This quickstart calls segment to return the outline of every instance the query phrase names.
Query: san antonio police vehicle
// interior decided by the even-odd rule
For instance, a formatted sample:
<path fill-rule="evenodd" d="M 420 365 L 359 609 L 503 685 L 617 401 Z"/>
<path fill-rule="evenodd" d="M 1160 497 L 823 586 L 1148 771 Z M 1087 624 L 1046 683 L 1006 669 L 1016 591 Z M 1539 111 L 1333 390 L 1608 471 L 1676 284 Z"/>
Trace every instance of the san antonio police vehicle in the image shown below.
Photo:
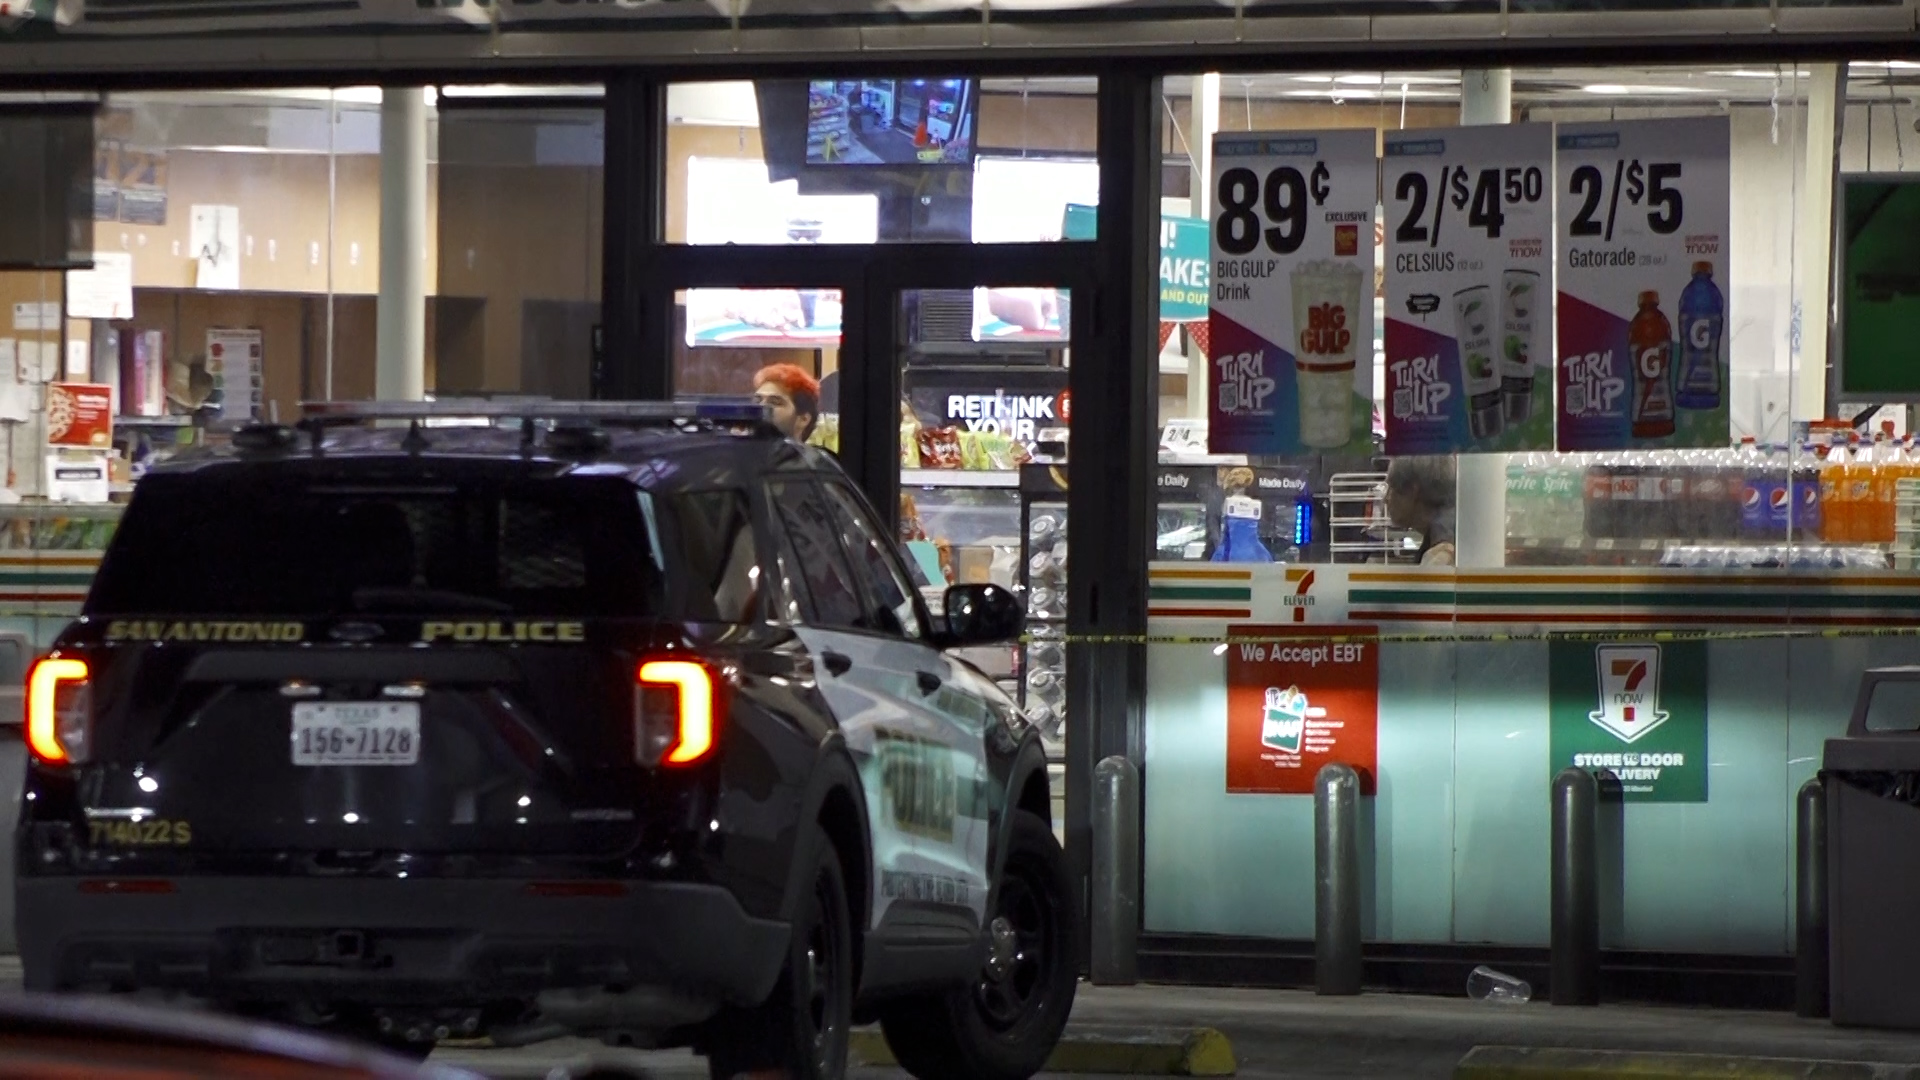
<path fill-rule="evenodd" d="M 486 1036 L 505 1046 L 570 1032 L 706 1052 L 717 1077 L 780 1066 L 805 1079 L 842 1074 L 850 1025 L 878 1019 L 901 1063 L 921 1078 L 1029 1077 L 1055 1044 L 1075 995 L 1075 916 L 1038 739 L 1003 692 L 950 650 L 1013 639 L 1022 629 L 1016 598 L 993 585 L 955 586 L 933 618 L 895 541 L 829 456 L 777 437 L 757 406 L 731 403 L 312 405 L 298 427 L 262 425 L 159 467 L 139 483 L 83 609 L 30 674 L 27 722 L 32 755 L 18 835 L 17 912 L 25 980 L 31 990 L 160 991 L 426 1050 L 437 1039 Z"/>

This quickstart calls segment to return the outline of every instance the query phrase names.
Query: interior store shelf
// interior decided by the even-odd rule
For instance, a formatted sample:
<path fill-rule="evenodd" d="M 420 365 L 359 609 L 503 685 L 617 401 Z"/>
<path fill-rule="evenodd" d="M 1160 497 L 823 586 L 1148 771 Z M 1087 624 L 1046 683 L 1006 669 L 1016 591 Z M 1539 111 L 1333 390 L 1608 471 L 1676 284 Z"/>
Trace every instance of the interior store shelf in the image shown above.
<path fill-rule="evenodd" d="M 1015 471 L 973 471 L 938 469 L 901 469 L 900 484 L 904 487 L 945 487 L 1015 489 L 1019 483 L 1019 474 Z"/>

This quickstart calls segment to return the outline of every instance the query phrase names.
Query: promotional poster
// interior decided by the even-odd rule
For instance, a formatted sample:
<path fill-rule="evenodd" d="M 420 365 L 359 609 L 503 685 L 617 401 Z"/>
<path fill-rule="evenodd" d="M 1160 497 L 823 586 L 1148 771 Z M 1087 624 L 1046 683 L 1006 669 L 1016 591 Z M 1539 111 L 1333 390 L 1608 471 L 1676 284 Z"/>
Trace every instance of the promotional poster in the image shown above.
<path fill-rule="evenodd" d="M 1545 123 L 1396 131 L 1386 134 L 1382 200 L 1386 228 L 1385 371 L 1386 450 L 1389 455 L 1519 451 L 1550 448 L 1553 434 L 1552 387 L 1553 127 Z"/>
<path fill-rule="evenodd" d="M 1703 642 L 1605 643 L 1554 641 L 1550 647 L 1550 776 L 1569 766 L 1611 772 L 1629 802 L 1706 802 L 1708 795 L 1707 645 Z"/>
<path fill-rule="evenodd" d="M 1316 634 L 1338 633 L 1338 640 L 1273 626 L 1230 627 L 1229 636 L 1244 642 L 1232 645 L 1226 655 L 1228 691 L 1226 790 L 1232 793 L 1312 794 L 1319 769 L 1335 761 L 1353 767 L 1360 774 L 1363 793 L 1374 793 L 1377 781 L 1379 647 L 1376 641 L 1358 640 L 1376 632 L 1372 626 L 1319 627 Z M 1269 636 L 1271 640 L 1245 644 L 1245 639 Z"/>
<path fill-rule="evenodd" d="M 1728 375 L 1730 184 L 1730 128 L 1727 116 L 1563 125 L 1557 129 L 1559 410 L 1557 444 L 1561 451 L 1722 447 L 1729 443 Z"/>
<path fill-rule="evenodd" d="M 1213 453 L 1274 455 L 1371 450 L 1374 249 L 1372 243 L 1377 186 L 1374 130 L 1282 133 L 1223 133 L 1214 135 L 1211 293 L 1208 347 L 1213 392 L 1209 408 L 1209 448 Z"/>

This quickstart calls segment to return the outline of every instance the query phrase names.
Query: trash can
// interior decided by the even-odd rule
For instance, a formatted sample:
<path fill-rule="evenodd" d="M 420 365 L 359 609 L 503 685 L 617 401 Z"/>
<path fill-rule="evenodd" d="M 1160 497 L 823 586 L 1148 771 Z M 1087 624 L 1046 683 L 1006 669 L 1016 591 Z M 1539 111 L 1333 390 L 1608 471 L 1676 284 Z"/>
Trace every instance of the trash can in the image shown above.
<path fill-rule="evenodd" d="M 1836 1025 L 1920 1030 L 1920 884 L 1920 666 L 1865 671 L 1845 738 L 1828 739 L 1822 763 L 1828 810 L 1828 877 L 1829 887 L 1831 1018 Z"/>

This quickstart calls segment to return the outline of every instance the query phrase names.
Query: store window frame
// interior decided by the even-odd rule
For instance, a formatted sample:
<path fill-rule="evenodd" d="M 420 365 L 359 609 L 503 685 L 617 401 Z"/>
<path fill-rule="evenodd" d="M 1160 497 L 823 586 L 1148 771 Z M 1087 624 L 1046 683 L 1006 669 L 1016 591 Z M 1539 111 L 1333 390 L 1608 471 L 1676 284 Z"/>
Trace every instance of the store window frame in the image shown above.
<path fill-rule="evenodd" d="M 1090 463 L 1068 495 L 1073 521 L 1067 631 L 1086 642 L 1070 645 L 1069 695 L 1076 702 L 1068 726 L 1065 845 L 1084 893 L 1091 856 L 1091 795 L 1095 762 L 1117 754 L 1144 766 L 1145 650 L 1145 641 L 1156 415 L 1152 389 L 1158 362 L 1158 232 L 1162 162 L 1162 92 L 1159 74 L 1142 70 L 1096 71 L 1096 151 L 1101 186 L 1095 240 L 1003 244 L 915 243 L 853 247 L 765 245 L 695 246 L 665 242 L 667 87 L 672 71 L 635 70 L 606 79 L 606 206 L 603 247 L 603 359 L 593 374 L 596 397 L 661 400 L 673 397 L 673 303 L 678 292 L 698 287 L 835 289 L 842 294 L 840 461 L 888 529 L 897 528 L 899 497 L 900 298 L 910 290 L 1057 286 L 1075 291 L 1070 330 L 1075 359 L 1068 379 L 1076 416 L 1071 460 Z"/>

